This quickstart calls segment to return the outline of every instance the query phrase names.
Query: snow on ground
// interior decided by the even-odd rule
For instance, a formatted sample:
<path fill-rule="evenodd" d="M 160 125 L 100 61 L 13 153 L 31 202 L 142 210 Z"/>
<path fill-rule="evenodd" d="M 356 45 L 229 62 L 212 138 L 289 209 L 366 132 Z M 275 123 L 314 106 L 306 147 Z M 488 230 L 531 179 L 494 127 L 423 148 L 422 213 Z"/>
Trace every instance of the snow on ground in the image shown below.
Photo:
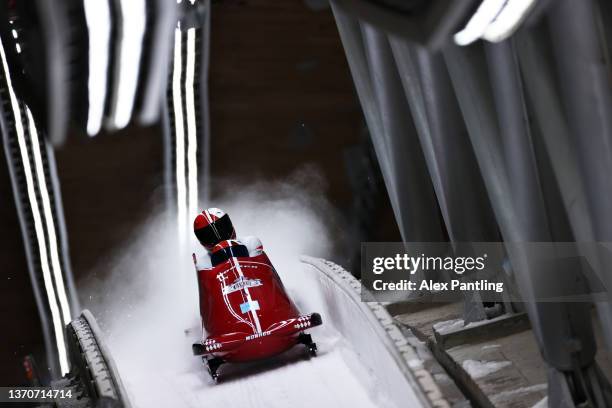
<path fill-rule="evenodd" d="M 491 400 L 495 403 L 502 402 L 511 401 L 515 401 L 520 398 L 529 393 L 547 391 L 547 384 L 536 384 L 531 386 L 522 387 L 515 389 L 501 392 L 492 396 Z M 545 398 L 545 404 L 541 407 L 548 407 L 547 398 Z M 539 401 L 534 407 L 534 408 L 543 403 L 543 401 Z"/>
<path fill-rule="evenodd" d="M 544 398 L 534 405 L 532 408 L 548 408 L 548 397 L 544 397 Z"/>
<path fill-rule="evenodd" d="M 466 360 L 462 362 L 463 369 L 474 379 L 482 378 L 488 375 L 512 364 L 510 361 L 488 361 Z"/>
<path fill-rule="evenodd" d="M 222 381 L 214 385 L 200 359 L 191 355 L 191 345 L 200 336 L 197 300 L 197 285 L 189 251 L 179 248 L 173 219 L 161 216 L 148 223 L 133 242 L 106 265 L 100 267 L 112 269 L 112 277 L 87 288 L 86 306 L 92 309 L 106 335 L 106 341 L 135 407 L 314 407 L 390 407 L 388 399 L 377 392 L 377 380 L 361 363 L 347 340 L 340 337 L 329 324 L 310 330 L 319 347 L 319 357 L 307 359 L 298 347 L 270 362 L 237 366 L 225 365 L 220 370 Z M 310 286 L 296 280 L 291 271 L 302 267 L 298 255 L 328 256 L 331 242 L 325 221 L 313 209 L 322 210 L 328 219 L 333 217 L 332 211 L 323 203 L 312 203 L 314 196 L 286 185 L 265 189 L 258 187 L 226 198 L 217 204 L 230 214 L 239 235 L 258 235 L 295 301 L 302 308 L 318 295 L 307 291 Z"/>
<path fill-rule="evenodd" d="M 488 319 L 472 322 L 466 325 L 463 319 L 455 319 L 437 322 L 433 326 L 434 329 L 441 334 L 446 334 L 457 331 L 463 329 L 467 329 L 485 325 L 499 320 L 503 320 L 509 316 L 505 314 L 501 315 L 490 319 Z"/>
<path fill-rule="evenodd" d="M 464 327 L 464 319 L 454 319 L 450 320 L 437 322 L 432 326 L 438 333 L 443 334 L 455 331 L 460 329 Z"/>

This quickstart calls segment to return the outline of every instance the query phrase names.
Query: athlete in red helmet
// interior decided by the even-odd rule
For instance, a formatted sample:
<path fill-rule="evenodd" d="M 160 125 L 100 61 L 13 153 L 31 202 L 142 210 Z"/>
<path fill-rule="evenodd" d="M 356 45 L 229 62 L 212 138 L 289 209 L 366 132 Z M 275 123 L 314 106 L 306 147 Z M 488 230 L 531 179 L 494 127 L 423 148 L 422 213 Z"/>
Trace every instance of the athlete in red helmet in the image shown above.
<path fill-rule="evenodd" d="M 263 248 L 260 240 L 253 236 L 249 236 L 237 239 L 235 230 L 229 216 L 223 211 L 217 208 L 210 208 L 197 215 L 194 221 L 194 232 L 198 240 L 206 250 L 206 254 L 200 255 L 193 255 L 195 265 L 197 270 L 209 269 L 221 262 L 232 256 L 256 256 L 262 253 Z"/>
<path fill-rule="evenodd" d="M 194 221 L 194 233 L 201 244 L 206 250 L 204 255 L 194 256 L 198 284 L 202 335 L 200 341 L 192 345 L 193 355 L 202 356 L 213 379 L 217 380 L 219 365 L 226 363 L 237 363 L 271 357 L 279 354 L 298 344 L 304 345 L 311 356 L 316 355 L 317 347 L 312 338 L 305 330 L 320 325 L 323 321 L 318 313 L 302 314 L 287 294 L 280 278 L 263 249 L 260 240 L 255 237 L 237 238 L 233 225 L 228 215 L 218 208 L 210 208 L 197 215 Z"/>

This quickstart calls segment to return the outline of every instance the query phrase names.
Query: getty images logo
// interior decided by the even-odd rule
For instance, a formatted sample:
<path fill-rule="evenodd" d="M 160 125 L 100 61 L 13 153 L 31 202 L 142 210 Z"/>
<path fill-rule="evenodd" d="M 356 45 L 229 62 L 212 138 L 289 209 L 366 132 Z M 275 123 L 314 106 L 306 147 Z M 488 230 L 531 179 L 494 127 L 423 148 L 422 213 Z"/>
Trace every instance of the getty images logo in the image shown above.
<path fill-rule="evenodd" d="M 460 275 L 468 271 L 482 271 L 485 267 L 485 262 L 487 258 L 487 253 L 477 257 L 443 256 L 426 256 L 424 253 L 419 256 L 411 256 L 405 253 L 389 257 L 377 257 L 373 258 L 372 271 L 374 274 L 379 275 L 387 271 L 395 270 L 408 272 L 412 275 L 419 270 L 424 271 L 449 271 Z"/>

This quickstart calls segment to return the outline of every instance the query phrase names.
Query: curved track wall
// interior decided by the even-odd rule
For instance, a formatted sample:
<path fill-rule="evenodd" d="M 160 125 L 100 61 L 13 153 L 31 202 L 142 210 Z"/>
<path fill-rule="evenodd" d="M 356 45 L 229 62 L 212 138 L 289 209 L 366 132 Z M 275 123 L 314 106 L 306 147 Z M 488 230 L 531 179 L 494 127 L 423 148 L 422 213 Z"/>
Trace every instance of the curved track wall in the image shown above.
<path fill-rule="evenodd" d="M 379 302 L 362 302 L 360 294 L 361 285 L 350 273 L 332 262 L 317 258 L 302 256 L 304 282 L 308 282 L 319 289 L 310 291 L 319 295 L 313 300 L 313 307 L 320 308 L 323 318 L 323 324 L 331 325 L 349 340 L 361 359 L 362 363 L 368 367 L 379 381 L 379 386 L 386 389 L 380 391 L 393 399 L 396 406 L 419 407 L 446 407 L 450 406 L 435 383 L 430 373 L 421 367 L 421 361 L 416 352 L 395 324 L 386 309 Z"/>

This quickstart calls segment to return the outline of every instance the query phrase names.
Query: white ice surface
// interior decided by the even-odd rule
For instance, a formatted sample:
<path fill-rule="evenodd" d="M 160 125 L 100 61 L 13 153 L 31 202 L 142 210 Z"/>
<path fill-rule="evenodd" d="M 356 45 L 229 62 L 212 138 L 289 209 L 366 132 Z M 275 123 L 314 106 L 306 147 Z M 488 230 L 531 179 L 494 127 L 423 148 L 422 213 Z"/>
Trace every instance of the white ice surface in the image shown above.
<path fill-rule="evenodd" d="M 452 319 L 454 320 L 441 321 L 433 324 L 433 328 L 440 333 L 443 334 L 457 330 L 463 328 L 465 325 L 463 319 Z"/>
<path fill-rule="evenodd" d="M 475 379 L 482 378 L 488 375 L 512 364 L 510 361 L 488 361 L 466 360 L 462 362 L 462 366 L 466 371 L 469 375 Z"/>
<path fill-rule="evenodd" d="M 366 407 L 389 406 L 381 401 L 376 401 L 374 395 L 358 377 L 369 378 L 369 375 L 360 364 L 357 357 L 343 341 L 332 337 L 323 336 L 318 332 L 317 340 L 322 352 L 314 359 L 305 359 L 298 349 L 272 361 L 229 367 L 224 372 L 224 380 L 215 385 L 203 367 L 196 361 L 180 370 L 165 370 L 160 366 L 157 373 L 148 371 L 131 372 L 123 381 L 130 392 L 133 404 L 138 407 L 268 407 L 302 407 L 306 408 L 319 407 Z M 190 343 L 186 341 L 184 346 L 189 347 Z"/>
<path fill-rule="evenodd" d="M 495 403 L 507 402 L 511 402 L 519 400 L 525 394 L 536 392 L 541 392 L 547 390 L 547 384 L 535 384 L 535 385 L 524 387 L 520 387 L 512 390 L 506 391 L 501 392 L 492 396 L 491 400 Z M 547 407 L 547 398 L 546 400 L 545 405 Z M 538 404 L 542 403 L 541 400 Z"/>
<path fill-rule="evenodd" d="M 298 348 L 274 360 L 255 364 L 221 366 L 221 383 L 213 383 L 200 359 L 191 355 L 191 345 L 201 335 L 196 328 L 186 334 L 185 329 L 198 327 L 197 286 L 189 252 L 176 247 L 176 231 L 172 226 L 172 218 L 158 218 L 139 233 L 135 240 L 104 267 L 113 270 L 112 277 L 89 287 L 87 305 L 97 316 L 125 386 L 135 407 L 268 407 L 394 407 L 390 397 L 379 391 L 380 385 L 387 380 L 376 378 L 371 369 L 364 365 L 348 339 L 343 338 L 323 314 L 324 326 L 310 330 L 319 347 L 319 355 L 309 361 Z M 331 242 L 326 228 L 312 208 L 322 209 L 329 218 L 332 214 L 324 204 L 308 202 L 314 197 L 285 186 L 268 195 L 252 190 L 216 204 L 231 215 L 239 235 L 258 235 L 289 291 L 303 313 L 315 312 L 321 296 L 310 282 L 301 281 L 302 273 L 291 273 L 303 267 L 298 256 L 303 253 L 327 257 Z"/>
<path fill-rule="evenodd" d="M 544 398 L 534 405 L 532 408 L 547 408 L 549 407 L 548 402 L 548 397 L 544 397 Z"/>

